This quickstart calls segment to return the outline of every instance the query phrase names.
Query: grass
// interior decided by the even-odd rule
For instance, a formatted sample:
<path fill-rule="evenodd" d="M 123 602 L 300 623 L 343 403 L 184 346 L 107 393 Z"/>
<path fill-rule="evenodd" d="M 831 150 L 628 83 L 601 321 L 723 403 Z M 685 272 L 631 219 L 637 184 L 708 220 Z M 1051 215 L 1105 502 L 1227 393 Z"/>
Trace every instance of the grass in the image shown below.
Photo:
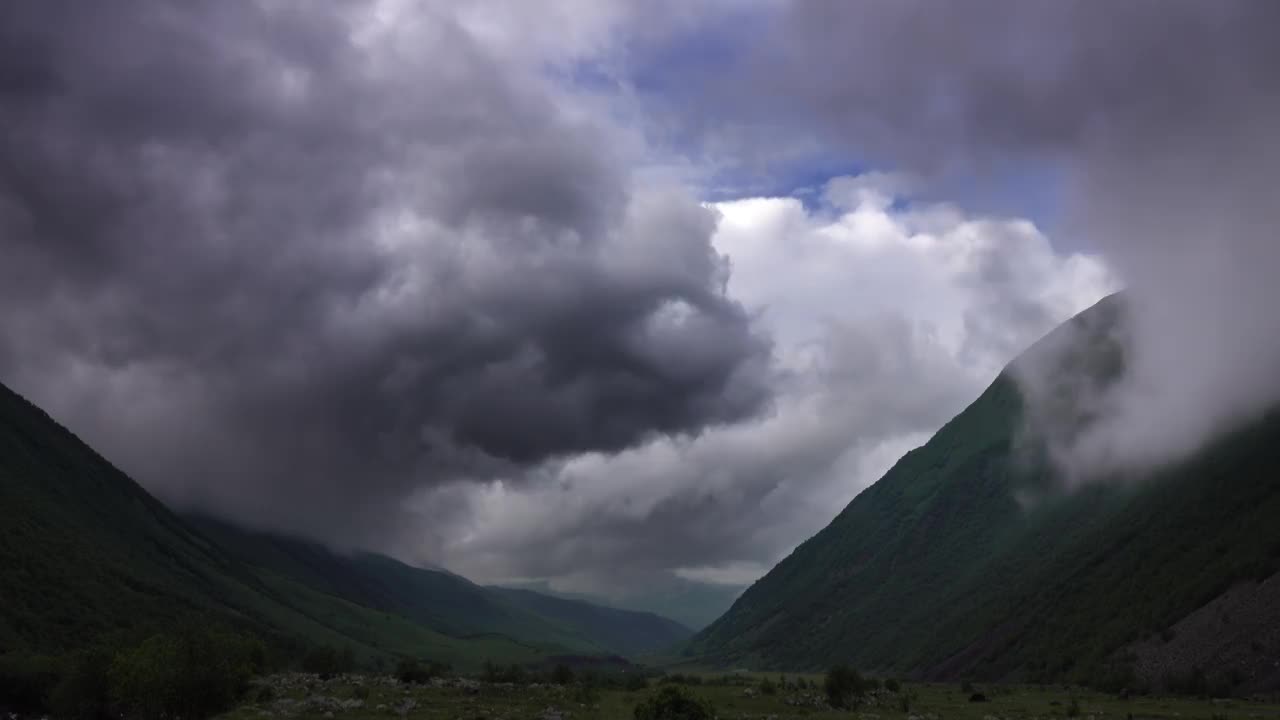
<path fill-rule="evenodd" d="M 908 720 L 1049 720 L 1069 717 L 1072 700 L 1079 704 L 1079 718 L 1131 720 L 1269 720 L 1280 717 L 1280 704 L 1242 701 L 1212 701 L 1181 698 L 1144 697 L 1125 700 L 1076 688 L 1028 686 L 980 686 L 975 689 L 988 697 L 988 702 L 971 702 L 959 685 L 906 684 L 898 694 L 883 692 L 854 710 L 842 711 L 814 705 L 794 704 L 800 696 L 796 691 L 780 691 L 774 695 L 759 694 L 759 673 L 738 677 L 737 685 L 701 684 L 688 690 L 712 703 L 720 720 L 735 718 L 806 718 L 810 720 Z M 547 685 L 524 687 L 482 684 L 473 688 L 400 685 L 390 678 L 374 677 L 339 678 L 325 682 L 298 675 L 267 678 L 264 683 L 273 687 L 273 698 L 265 702 L 248 702 L 223 717 L 227 720 L 249 720 L 270 713 L 277 717 L 321 717 L 331 711 L 334 718 L 384 718 L 397 715 L 410 718 L 463 720 L 560 717 L 573 720 L 630 720 L 635 705 L 657 686 L 652 679 L 648 690 L 603 689 L 592 700 L 583 697 L 581 687 Z M 350 700 L 364 695 L 360 708 L 343 708 L 323 698 Z M 801 677 L 820 687 L 822 676 L 790 674 L 790 681 Z M 900 695 L 912 697 L 910 712 L 902 712 Z M 821 695 L 821 690 L 810 690 L 808 695 Z M 402 714 L 408 700 L 414 704 Z M 355 687 L 367 687 L 367 695 Z"/>

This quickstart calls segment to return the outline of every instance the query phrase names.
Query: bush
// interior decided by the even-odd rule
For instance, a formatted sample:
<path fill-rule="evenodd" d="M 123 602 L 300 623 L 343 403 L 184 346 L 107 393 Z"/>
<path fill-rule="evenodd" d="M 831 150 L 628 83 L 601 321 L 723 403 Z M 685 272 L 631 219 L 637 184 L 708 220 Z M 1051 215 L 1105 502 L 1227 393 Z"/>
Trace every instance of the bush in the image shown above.
<path fill-rule="evenodd" d="M 395 675 L 400 682 L 407 684 L 422 684 L 430 681 L 430 675 L 428 671 L 417 659 L 411 658 L 402 658 L 397 664 L 395 671 Z"/>
<path fill-rule="evenodd" d="M 706 701 L 679 687 L 666 686 L 636 705 L 633 713 L 635 720 L 713 720 L 715 716 L 714 708 Z"/>
<path fill-rule="evenodd" d="M 235 634 L 193 627 L 189 627 L 172 634 L 155 635 L 135 648 L 117 653 L 108 671 L 112 698 L 126 717 L 147 720 L 178 717 L 188 720 L 198 720 L 228 709 L 247 691 L 252 675 L 262 670 L 263 649 L 261 643 Z"/>
<path fill-rule="evenodd" d="M 59 681 L 61 668 L 54 659 L 42 656 L 21 655 L 15 654 L 0 655 L 0 711 L 29 715 L 45 714 L 50 710 L 49 703 L 51 694 Z"/>
<path fill-rule="evenodd" d="M 892 677 L 884 681 L 884 688 L 888 691 L 894 693 L 900 692 L 901 688 L 900 682 Z"/>
<path fill-rule="evenodd" d="M 867 691 L 867 684 L 859 673 L 846 664 L 840 664 L 828 671 L 824 683 L 824 688 L 829 704 L 837 708 L 849 708 L 855 706 Z"/>
<path fill-rule="evenodd" d="M 573 682 L 574 674 L 571 668 L 564 664 L 558 664 L 553 670 L 551 674 L 551 680 L 554 684 L 561 685 L 567 685 Z"/>
<path fill-rule="evenodd" d="M 451 671 L 451 667 L 447 664 L 432 662 L 424 665 L 415 658 L 401 658 L 397 663 L 394 674 L 400 682 L 407 684 L 425 684 L 434 678 L 447 676 Z"/>
<path fill-rule="evenodd" d="M 488 682 L 495 683 L 510 683 L 518 685 L 528 684 L 530 679 L 525 667 L 516 663 L 503 666 L 496 665 L 491 662 L 486 661 L 483 670 L 483 679 Z"/>
<path fill-rule="evenodd" d="M 624 688 L 628 691 L 634 692 L 647 689 L 648 683 L 644 675 L 638 672 L 628 674 L 624 681 Z"/>
<path fill-rule="evenodd" d="M 592 677 L 586 677 L 576 686 L 571 698 L 573 702 L 581 705 L 592 706 L 598 703 L 600 698 L 597 682 Z"/>
<path fill-rule="evenodd" d="M 760 683 L 759 690 L 762 695 L 775 695 L 777 691 L 777 685 L 768 678 L 764 678 Z"/>
<path fill-rule="evenodd" d="M 345 647 L 340 651 L 330 646 L 319 646 L 311 649 L 302 659 L 302 671 L 317 674 L 323 679 L 328 679 L 336 675 L 352 672 L 355 667 L 354 654 L 350 647 Z"/>
<path fill-rule="evenodd" d="M 57 717 L 72 720 L 99 720 L 113 717 L 109 673 L 113 656 L 101 649 L 83 653 L 72 660 L 66 673 L 51 693 L 50 708 Z"/>
<path fill-rule="evenodd" d="M 269 685 L 263 685 L 258 688 L 255 698 L 255 702 L 259 704 L 268 704 L 273 702 L 276 700 L 277 696 L 275 689 Z"/>

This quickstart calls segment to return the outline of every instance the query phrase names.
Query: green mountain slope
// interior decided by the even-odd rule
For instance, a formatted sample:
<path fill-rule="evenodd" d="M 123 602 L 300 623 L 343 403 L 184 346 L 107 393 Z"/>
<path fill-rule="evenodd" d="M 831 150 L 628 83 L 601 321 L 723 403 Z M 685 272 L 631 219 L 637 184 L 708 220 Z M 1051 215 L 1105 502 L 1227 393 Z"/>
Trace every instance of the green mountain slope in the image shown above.
<path fill-rule="evenodd" d="M 580 643 L 533 645 L 498 634 L 472 638 L 455 637 L 407 617 L 344 600 L 320 586 L 249 567 L 199 533 L 38 408 L 0 384 L 0 584 L 0 652 L 62 653 L 106 637 L 135 637 L 194 616 L 212 617 L 288 644 L 311 643 L 350 647 L 365 659 L 407 654 L 473 668 L 486 661 L 525 661 L 582 647 Z"/>
<path fill-rule="evenodd" d="M 400 615 L 455 638 L 497 634 L 551 652 L 586 654 L 610 653 L 630 656 L 668 648 L 688 638 L 692 632 L 674 622 L 651 614 L 607 608 L 580 601 L 566 600 L 533 593 L 482 587 L 447 571 L 417 568 L 385 556 L 366 553 L 343 555 L 316 544 L 271 533 L 246 531 L 208 517 L 193 517 L 188 520 L 204 534 L 248 564 L 364 606 Z"/>
<path fill-rule="evenodd" d="M 1132 659 L 1123 649 L 1130 643 L 1156 635 L 1233 586 L 1275 573 L 1280 553 L 1280 416 L 1272 415 L 1214 444 L 1191 460 L 1144 478 L 1087 485 L 1072 492 L 1062 491 L 1052 471 L 1021 446 L 1024 404 L 1018 387 L 1006 371 L 981 396 L 922 447 L 907 454 L 882 479 L 859 495 L 827 526 L 746 591 L 728 613 L 692 640 L 686 653 L 716 663 L 801 669 L 846 660 L 864 668 L 939 678 L 1077 679 L 1101 684 L 1158 683 L 1170 678 L 1134 678 Z M 1058 362 L 1091 371 L 1103 383 L 1124 370 L 1107 330 L 1123 318 L 1119 299 L 1109 299 L 1071 322 L 1072 344 Z M 1067 331 L 1060 330 L 1031 352 L 1052 352 Z"/>
<path fill-rule="evenodd" d="M 72 647 L 86 638 L 133 627 L 146 620 L 163 622 L 193 610 L 242 613 L 235 605 L 236 593 L 248 591 L 254 579 L 183 524 L 161 504 L 38 409 L 0 385 L 0 566 L 4 579 L 0 586 L 0 641 L 5 647 Z"/>
<path fill-rule="evenodd" d="M 695 631 L 703 629 L 724 614 L 745 589 L 744 585 L 731 585 L 703 582 L 675 577 L 655 584 L 648 589 L 635 589 L 619 596 L 612 596 L 558 591 L 545 581 L 533 581 L 509 584 L 504 587 L 534 591 L 539 594 L 586 602 L 595 605 L 654 614 L 672 620 Z"/>
<path fill-rule="evenodd" d="M 489 592 L 501 597 L 513 605 L 546 619 L 577 630 L 600 645 L 618 654 L 632 657 L 672 649 L 692 635 L 692 631 L 676 622 L 653 614 L 605 607 L 576 600 L 560 598 L 520 589 L 489 588 Z"/>

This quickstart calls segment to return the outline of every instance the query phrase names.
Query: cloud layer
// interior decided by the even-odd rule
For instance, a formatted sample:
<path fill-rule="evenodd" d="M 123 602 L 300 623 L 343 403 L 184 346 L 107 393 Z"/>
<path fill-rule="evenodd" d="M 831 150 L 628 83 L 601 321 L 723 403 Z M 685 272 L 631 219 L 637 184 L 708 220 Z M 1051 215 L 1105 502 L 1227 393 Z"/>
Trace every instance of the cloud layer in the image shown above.
<path fill-rule="evenodd" d="M 1102 418 L 1093 432 L 1050 437 L 1073 474 L 1130 469 L 1170 460 L 1280 399 L 1280 321 L 1271 274 L 1280 264 L 1274 180 L 1280 170 L 1280 48 L 1276 4 L 1262 0 L 1063 3 L 1046 1 L 666 3 L 363 0 L 322 9 L 302 0 L 139 2 L 111 9 L 69 0 L 14 0 L 0 9 L 0 380 L 31 396 L 167 500 L 332 541 L 391 550 L 487 579 L 561 577 L 586 590 L 679 576 L 737 582 L 759 574 L 972 399 L 1011 358 L 1053 326 L 1124 282 L 1131 301 L 1126 381 L 1086 392 Z M 1053 239 L 1021 209 L 1032 191 L 1054 197 Z M 944 201 L 990 187 L 999 211 Z"/>
<path fill-rule="evenodd" d="M 622 130 L 582 114 L 553 88 L 507 35 L 485 36 L 482 13 L 461 17 L 432 5 L 402 13 L 393 3 L 353 3 L 319 13 L 312 3 L 172 3 L 156 0 L 109 8 L 75 2 L 14 2 L 0 8 L 0 253 L 0 377 L 32 395 L 170 501 L 199 504 L 261 523 L 353 540 L 398 527 L 402 498 L 424 485 L 493 474 L 584 451 L 617 451 L 657 435 L 681 435 L 751 416 L 767 402 L 769 344 L 724 290 L 729 268 L 710 243 L 716 216 L 677 188 L 632 185 Z"/>
<path fill-rule="evenodd" d="M 1089 305 L 1113 288 L 1114 279 L 1094 256 L 1058 254 L 1032 223 L 1022 219 L 970 215 L 953 206 L 910 202 L 909 184 L 893 176 L 869 175 L 829 182 L 820 207 L 807 207 L 796 198 L 755 198 L 717 204 L 722 216 L 714 245 L 732 261 L 729 291 L 753 310 L 776 343 L 775 399 L 769 415 L 710 430 L 692 439 L 659 438 L 619 453 L 588 453 L 544 470 L 542 482 L 492 483 L 482 492 L 446 487 L 423 499 L 422 508 L 451 507 L 435 520 L 447 539 L 437 560 L 478 578 L 561 577 L 578 589 L 605 591 L 648 582 L 673 568 L 685 577 L 724 582 L 750 582 L 824 524 L 859 491 L 979 395 L 1010 358 L 1062 320 Z"/>
<path fill-rule="evenodd" d="M 1097 248 L 1122 278 L 1130 299 L 1129 374 L 1089 403 L 1103 411 L 1093 431 L 1071 438 L 1056 438 L 1073 475 L 1129 473 L 1183 457 L 1220 432 L 1280 402 L 1280 316 L 1272 310 L 1280 300 L 1273 273 L 1280 267 L 1280 207 L 1274 192 L 1280 157 L 1274 129 L 1280 125 L 1280 5 L 1262 0 L 1215 2 L 1148 0 L 1120 3 L 985 0 L 946 4 L 909 0 L 904 2 L 784 3 L 759 48 L 726 65 L 698 112 L 740 129 L 754 152 L 769 155 L 767 138 L 808 132 L 881 166 L 913 170 L 941 189 L 955 191 L 958 183 L 1005 186 L 1004 195 L 1018 197 L 1028 182 L 1055 177 L 1062 228 L 1054 228 L 1061 242 Z M 692 126 L 717 127 L 701 119 Z"/>

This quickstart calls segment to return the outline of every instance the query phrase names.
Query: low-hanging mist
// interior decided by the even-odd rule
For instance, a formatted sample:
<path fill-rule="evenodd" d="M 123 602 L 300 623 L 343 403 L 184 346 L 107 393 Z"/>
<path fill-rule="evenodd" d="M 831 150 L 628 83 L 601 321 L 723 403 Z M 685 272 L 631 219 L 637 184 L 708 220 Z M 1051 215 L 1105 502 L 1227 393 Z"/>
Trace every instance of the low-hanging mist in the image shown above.
<path fill-rule="evenodd" d="M 759 49 L 739 59 L 740 83 L 720 83 L 704 112 L 749 118 L 757 129 L 811 127 L 830 142 L 887 166 L 914 170 L 941 189 L 953 189 L 957 179 L 1016 187 L 1050 170 L 1061 205 L 1055 238 L 1099 250 L 1125 286 L 1130 322 L 1123 337 L 1128 370 L 1123 379 L 1080 401 L 1098 412 L 1089 429 L 1042 427 L 1072 477 L 1138 470 L 1182 458 L 1215 436 L 1280 402 L 1280 285 L 1273 279 L 1280 264 L 1280 208 L 1274 182 L 1280 171 L 1280 43 L 1275 42 L 1280 6 L 1266 1 L 1079 3 L 980 1 L 971 3 L 792 3 L 783 8 L 778 31 L 765 34 Z M 1023 373 L 1024 383 L 1044 373 Z M 1046 394 L 1029 387 L 1032 399 Z"/>

